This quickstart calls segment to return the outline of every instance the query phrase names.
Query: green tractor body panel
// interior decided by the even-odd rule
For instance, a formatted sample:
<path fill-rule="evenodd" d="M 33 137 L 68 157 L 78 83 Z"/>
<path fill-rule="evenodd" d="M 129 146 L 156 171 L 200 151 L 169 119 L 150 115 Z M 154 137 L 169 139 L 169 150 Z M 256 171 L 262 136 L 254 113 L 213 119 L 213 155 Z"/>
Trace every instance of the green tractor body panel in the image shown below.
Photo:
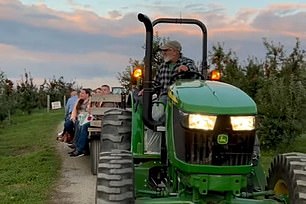
<path fill-rule="evenodd" d="M 132 135 L 131 149 L 133 153 L 137 155 L 138 154 L 143 155 L 144 151 L 144 127 L 142 117 L 142 112 L 143 110 L 141 105 L 136 105 L 135 101 L 132 98 L 132 110 L 138 110 L 133 113 L 132 122 Z"/>
<path fill-rule="evenodd" d="M 244 92 L 238 88 L 228 84 L 220 82 L 213 81 L 193 80 L 185 81 L 181 80 L 173 84 L 170 88 L 169 95 L 173 102 L 176 103 L 179 109 L 190 113 L 203 113 L 213 115 L 253 115 L 257 113 L 256 103 Z"/>

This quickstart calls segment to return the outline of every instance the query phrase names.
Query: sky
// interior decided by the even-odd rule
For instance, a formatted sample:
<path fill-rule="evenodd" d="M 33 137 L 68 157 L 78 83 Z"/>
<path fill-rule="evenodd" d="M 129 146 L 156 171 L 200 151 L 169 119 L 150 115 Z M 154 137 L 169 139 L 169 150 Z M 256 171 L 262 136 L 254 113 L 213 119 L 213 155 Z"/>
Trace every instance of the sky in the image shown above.
<path fill-rule="evenodd" d="M 254 1 L 234 0 L 106 0 L 0 0 L 0 72 L 4 72 L 5 76 L 19 84 L 25 72 L 30 73 L 37 85 L 41 84 L 44 79 L 57 79 L 62 76 L 66 82 L 75 81 L 78 86 L 93 88 L 106 84 L 113 86 L 119 86 L 118 72 L 122 72 L 129 64 L 130 59 L 142 60 L 144 55 L 145 31 L 143 24 L 137 20 L 137 13 L 143 13 L 153 20 L 163 17 L 184 18 L 194 18 L 200 20 L 206 25 L 208 32 L 208 50 L 218 43 L 222 44 L 225 49 L 234 51 L 241 62 L 249 57 L 264 58 L 266 50 L 263 44 L 264 37 L 270 42 L 284 45 L 287 53 L 291 52 L 298 38 L 301 43 L 301 48 L 306 50 L 306 0 L 258 0 Z M 196 26 L 166 25 L 157 25 L 154 32 L 158 32 L 159 36 L 181 41 L 184 55 L 197 61 L 201 61 L 201 52 L 202 34 Z"/>

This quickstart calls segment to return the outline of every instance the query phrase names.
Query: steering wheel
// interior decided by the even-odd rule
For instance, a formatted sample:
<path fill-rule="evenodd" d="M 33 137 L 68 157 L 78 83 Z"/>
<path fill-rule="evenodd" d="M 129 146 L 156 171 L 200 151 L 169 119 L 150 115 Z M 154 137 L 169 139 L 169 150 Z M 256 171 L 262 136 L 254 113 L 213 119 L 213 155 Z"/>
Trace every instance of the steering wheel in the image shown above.
<path fill-rule="evenodd" d="M 189 79 L 198 78 L 202 80 L 205 80 L 204 76 L 201 74 L 197 72 L 193 71 L 183 71 L 179 72 L 173 75 L 170 80 L 170 84 L 172 84 L 175 80 L 180 79 Z"/>

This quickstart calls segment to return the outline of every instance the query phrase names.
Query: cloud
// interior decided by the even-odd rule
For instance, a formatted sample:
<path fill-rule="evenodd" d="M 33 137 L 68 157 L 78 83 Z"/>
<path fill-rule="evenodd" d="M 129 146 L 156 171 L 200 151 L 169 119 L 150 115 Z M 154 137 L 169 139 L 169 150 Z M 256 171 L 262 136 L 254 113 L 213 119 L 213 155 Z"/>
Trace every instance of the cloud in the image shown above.
<path fill-rule="evenodd" d="M 306 39 L 306 30 L 305 26 L 306 12 L 306 4 L 281 4 L 277 5 L 273 5 L 263 10 L 259 13 L 251 24 L 253 27 L 265 32 L 275 35 L 282 35 L 287 36 L 298 37 L 302 39 Z"/>
<path fill-rule="evenodd" d="M 122 15 L 119 11 L 115 10 L 111 10 L 113 11 L 109 11 L 108 13 L 110 17 L 110 18 L 115 19 L 120 18 L 118 17 L 122 17 Z"/>

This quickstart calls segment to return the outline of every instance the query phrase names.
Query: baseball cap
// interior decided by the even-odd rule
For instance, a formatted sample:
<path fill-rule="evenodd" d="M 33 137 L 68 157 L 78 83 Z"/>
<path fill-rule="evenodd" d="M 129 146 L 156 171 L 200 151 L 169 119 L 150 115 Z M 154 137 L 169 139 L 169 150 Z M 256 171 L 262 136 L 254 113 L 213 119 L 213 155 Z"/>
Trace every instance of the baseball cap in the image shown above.
<path fill-rule="evenodd" d="M 165 43 L 165 44 L 160 47 L 161 50 L 169 49 L 170 48 L 180 51 L 182 50 L 181 44 L 177 41 L 173 40 L 175 41 L 169 41 Z"/>

